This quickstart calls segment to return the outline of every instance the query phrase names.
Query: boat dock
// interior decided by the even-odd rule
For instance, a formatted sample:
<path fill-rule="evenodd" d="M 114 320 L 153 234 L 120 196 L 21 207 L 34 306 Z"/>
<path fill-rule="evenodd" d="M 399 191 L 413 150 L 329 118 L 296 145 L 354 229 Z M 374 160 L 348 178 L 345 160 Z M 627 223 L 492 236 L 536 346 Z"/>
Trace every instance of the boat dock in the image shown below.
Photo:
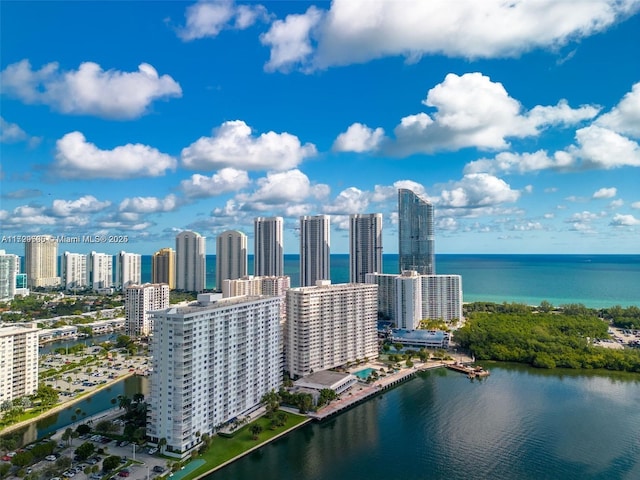
<path fill-rule="evenodd" d="M 479 366 L 475 367 L 467 365 L 460 363 L 455 363 L 451 364 L 446 364 L 446 368 L 466 374 L 470 378 L 480 378 L 485 377 L 490 375 L 490 371 L 486 370 Z"/>

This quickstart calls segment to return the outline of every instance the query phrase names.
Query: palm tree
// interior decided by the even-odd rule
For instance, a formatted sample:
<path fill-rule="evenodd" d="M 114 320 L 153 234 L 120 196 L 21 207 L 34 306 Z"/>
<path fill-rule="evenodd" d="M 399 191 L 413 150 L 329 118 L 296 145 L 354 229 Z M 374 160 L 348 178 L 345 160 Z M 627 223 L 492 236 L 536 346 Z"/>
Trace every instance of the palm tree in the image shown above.
<path fill-rule="evenodd" d="M 253 437 L 253 440 L 257 440 L 259 435 L 263 430 L 263 427 L 257 423 L 252 425 L 251 424 L 250 431 Z"/>
<path fill-rule="evenodd" d="M 160 438 L 158 442 L 158 447 L 160 451 L 160 454 L 164 454 L 164 450 L 167 444 L 167 439 L 163 437 L 164 438 Z"/>

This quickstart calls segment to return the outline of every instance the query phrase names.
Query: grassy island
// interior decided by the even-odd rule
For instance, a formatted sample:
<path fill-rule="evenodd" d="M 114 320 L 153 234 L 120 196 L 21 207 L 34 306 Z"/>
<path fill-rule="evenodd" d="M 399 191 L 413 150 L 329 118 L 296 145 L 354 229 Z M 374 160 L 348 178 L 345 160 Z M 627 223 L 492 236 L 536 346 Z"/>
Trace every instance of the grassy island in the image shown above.
<path fill-rule="evenodd" d="M 530 307 L 523 305 L 513 305 L 512 308 L 468 308 L 467 324 L 455 333 L 454 339 L 462 348 L 466 348 L 479 360 L 494 360 L 524 363 L 541 368 L 607 369 L 621 371 L 640 372 L 640 350 L 629 348 L 618 350 L 609 349 L 594 345 L 595 340 L 609 338 L 609 324 L 598 316 L 598 312 L 587 309 L 565 308 L 549 310 Z"/>

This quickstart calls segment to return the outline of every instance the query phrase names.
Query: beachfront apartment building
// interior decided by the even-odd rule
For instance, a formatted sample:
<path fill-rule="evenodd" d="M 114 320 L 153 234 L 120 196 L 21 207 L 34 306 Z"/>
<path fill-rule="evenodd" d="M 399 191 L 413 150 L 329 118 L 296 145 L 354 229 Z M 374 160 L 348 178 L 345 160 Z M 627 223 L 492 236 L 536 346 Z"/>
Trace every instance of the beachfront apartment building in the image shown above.
<path fill-rule="evenodd" d="M 176 279 L 176 262 L 175 251 L 171 248 L 163 248 L 153 254 L 151 268 L 151 283 L 164 283 L 168 285 L 170 290 L 176 289 L 175 277 Z"/>
<path fill-rule="evenodd" d="M 67 291 L 85 290 L 88 286 L 88 270 L 87 268 L 88 258 L 86 254 L 73 253 L 66 251 L 61 258 L 61 283 Z"/>
<path fill-rule="evenodd" d="M 286 294 L 286 320 L 284 328 L 285 360 L 285 369 L 292 378 L 302 377 L 321 370 L 325 370 L 366 358 L 372 359 L 378 356 L 377 337 L 377 285 L 356 283 L 331 285 L 330 281 L 318 281 L 317 286 L 290 288 Z"/>
<path fill-rule="evenodd" d="M 16 294 L 17 280 L 17 276 L 19 273 L 19 258 L 17 255 L 7 254 L 5 250 L 0 250 L 0 301 L 11 301 Z"/>
<path fill-rule="evenodd" d="M 115 256 L 116 269 L 115 282 L 115 287 L 119 289 L 124 289 L 130 285 L 139 284 L 141 283 L 141 260 L 142 258 L 140 254 L 130 253 L 122 251 Z"/>
<path fill-rule="evenodd" d="M 239 231 L 231 230 L 220 233 L 216 240 L 216 290 L 222 291 L 223 281 L 238 279 L 247 276 L 248 270 L 248 240 L 246 235 Z"/>
<path fill-rule="evenodd" d="M 366 283 L 378 285 L 378 310 L 380 319 L 393 321 L 397 328 L 409 330 L 418 329 L 421 320 L 441 320 L 448 322 L 462 319 L 463 294 L 462 289 L 462 279 L 460 275 L 421 275 L 414 271 L 404 271 L 401 275 L 393 274 L 366 274 Z"/>
<path fill-rule="evenodd" d="M 254 220 L 254 276 L 284 276 L 283 217 L 256 217 Z"/>
<path fill-rule="evenodd" d="M 330 217 L 327 215 L 318 215 L 314 216 L 304 216 L 300 217 L 300 286 L 314 286 L 318 280 L 330 280 Z"/>
<path fill-rule="evenodd" d="M 103 289 L 110 289 L 113 285 L 113 256 L 109 254 L 92 251 L 88 256 L 88 267 L 89 283 L 92 290 L 97 291 Z"/>
<path fill-rule="evenodd" d="M 169 307 L 169 286 L 166 284 L 146 284 L 142 285 L 131 285 L 125 288 L 125 300 L 124 304 L 125 310 L 125 328 L 126 334 L 132 337 L 149 336 L 153 331 L 153 323 L 150 314 L 152 311 L 165 309 Z"/>
<path fill-rule="evenodd" d="M 206 286 L 206 238 L 195 232 L 189 231 L 183 231 L 176 236 L 176 289 L 185 291 L 196 292 L 201 292 L 205 290 Z"/>
<path fill-rule="evenodd" d="M 27 275 L 28 288 L 33 288 L 42 287 L 46 288 L 57 287 L 60 285 L 60 278 L 58 275 L 58 243 L 55 237 L 48 235 L 39 235 L 29 238 L 25 245 L 25 272 Z"/>
<path fill-rule="evenodd" d="M 400 188 L 398 192 L 398 230 L 399 252 L 399 271 L 416 271 L 422 275 L 432 275 L 436 274 L 435 267 L 434 209 L 431 203 L 410 190 Z"/>
<path fill-rule="evenodd" d="M 0 404 L 21 397 L 34 394 L 38 387 L 38 334 L 39 330 L 35 323 L 9 324 L 0 324 Z"/>
<path fill-rule="evenodd" d="M 228 279 L 222 281 L 222 294 L 223 298 L 246 295 L 264 295 L 284 297 L 286 290 L 290 288 L 290 276 L 244 276 L 244 277 L 232 280 Z"/>
<path fill-rule="evenodd" d="M 354 214 L 350 215 L 349 241 L 350 279 L 350 283 L 365 283 L 365 275 L 368 273 L 383 273 L 382 253 L 383 249 L 382 242 L 382 214 L 378 213 L 372 214 Z"/>
<path fill-rule="evenodd" d="M 199 294 L 197 302 L 184 307 L 174 307 L 153 313 L 154 331 L 151 342 L 152 364 L 150 406 L 147 434 L 155 444 L 163 437 L 167 442 L 167 453 L 183 457 L 200 444 L 201 434 L 211 434 L 228 421 L 244 416 L 259 407 L 263 395 L 272 390 L 277 391 L 282 383 L 282 355 L 280 344 L 279 299 L 275 297 L 249 296 L 218 299 L 220 294 Z"/>

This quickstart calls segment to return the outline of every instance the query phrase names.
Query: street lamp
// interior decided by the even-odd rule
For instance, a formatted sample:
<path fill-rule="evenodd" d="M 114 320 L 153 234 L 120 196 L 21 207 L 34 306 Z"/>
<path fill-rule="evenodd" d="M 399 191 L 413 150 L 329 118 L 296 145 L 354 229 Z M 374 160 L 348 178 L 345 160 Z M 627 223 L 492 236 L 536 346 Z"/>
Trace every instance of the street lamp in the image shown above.
<path fill-rule="evenodd" d="M 134 462 L 135 460 L 136 445 L 135 441 L 133 444 L 132 442 L 133 450 L 133 456 L 132 458 Z"/>

